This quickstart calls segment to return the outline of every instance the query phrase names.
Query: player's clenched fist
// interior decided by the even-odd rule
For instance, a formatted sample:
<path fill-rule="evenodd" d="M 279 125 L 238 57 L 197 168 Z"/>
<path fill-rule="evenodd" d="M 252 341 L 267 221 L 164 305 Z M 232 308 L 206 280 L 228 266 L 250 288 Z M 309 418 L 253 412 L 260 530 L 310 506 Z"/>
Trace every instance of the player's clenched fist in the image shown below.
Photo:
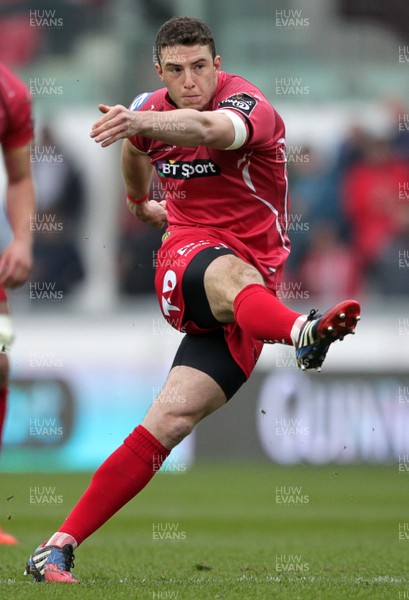
<path fill-rule="evenodd" d="M 154 200 L 147 200 L 147 201 L 137 205 L 128 200 L 127 203 L 129 210 L 140 220 L 146 224 L 159 229 L 164 228 L 167 224 L 167 220 L 166 201 L 158 202 Z"/>

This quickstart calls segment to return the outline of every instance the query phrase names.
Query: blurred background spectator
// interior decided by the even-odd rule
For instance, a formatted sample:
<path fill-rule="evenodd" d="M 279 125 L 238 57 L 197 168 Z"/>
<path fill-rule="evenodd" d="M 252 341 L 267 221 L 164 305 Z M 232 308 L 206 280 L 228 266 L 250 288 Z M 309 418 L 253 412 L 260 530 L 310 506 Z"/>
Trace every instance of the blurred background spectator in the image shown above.
<path fill-rule="evenodd" d="M 351 232 L 351 245 L 365 276 L 373 263 L 381 257 L 385 249 L 400 232 L 402 225 L 399 217 L 397 193 L 399 189 L 399 183 L 404 181 L 409 171 L 409 163 L 393 154 L 392 149 L 387 140 L 373 137 L 367 141 L 363 157 L 345 173 L 342 192 L 345 210 Z"/>
<path fill-rule="evenodd" d="M 367 277 L 372 289 L 378 294 L 383 296 L 403 299 L 408 296 L 409 290 L 409 278 L 408 274 L 409 264 L 409 208 L 408 204 L 401 203 L 394 209 L 395 215 L 395 223 L 397 230 L 397 234 L 391 237 L 385 245 L 383 250 L 373 262 L 368 270 Z"/>
<path fill-rule="evenodd" d="M 37 212 L 31 223 L 34 234 L 34 263 L 31 279 L 37 282 L 53 282 L 56 289 L 62 292 L 65 298 L 85 276 L 84 265 L 79 246 L 79 236 L 82 230 L 82 219 L 84 212 L 85 191 L 81 173 L 65 148 L 58 143 L 51 126 L 46 124 L 42 128 L 37 137 L 37 142 L 32 149 L 31 160 L 37 196 Z"/>
<path fill-rule="evenodd" d="M 336 221 L 326 221 L 318 220 L 311 231 L 310 240 L 305 256 L 300 260 L 298 273 L 300 281 L 311 296 L 318 298 L 323 305 L 330 305 L 336 303 L 338 298 L 362 296 L 363 290 L 362 272 L 359 261 L 351 246 L 342 239 Z"/>

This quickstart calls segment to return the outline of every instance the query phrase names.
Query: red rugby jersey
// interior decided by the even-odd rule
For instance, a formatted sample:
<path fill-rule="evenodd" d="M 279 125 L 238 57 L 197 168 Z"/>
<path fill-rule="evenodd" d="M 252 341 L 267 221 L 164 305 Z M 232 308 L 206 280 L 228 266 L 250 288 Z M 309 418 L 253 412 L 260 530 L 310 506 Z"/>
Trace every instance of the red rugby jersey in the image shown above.
<path fill-rule="evenodd" d="M 31 99 L 29 91 L 26 85 L 13 73 L 4 65 L 0 62 L 0 143 L 3 147 L 12 149 L 24 146 L 34 137 L 31 108 Z"/>
<path fill-rule="evenodd" d="M 249 133 L 246 143 L 238 150 L 222 150 L 201 146 L 193 148 L 174 146 L 138 135 L 130 138 L 131 143 L 140 151 L 148 155 L 160 178 L 161 187 L 166 193 L 169 229 L 184 227 L 199 227 L 214 232 L 233 249 L 248 248 L 255 258 L 254 262 L 261 271 L 268 285 L 274 288 L 279 282 L 281 271 L 291 249 L 287 233 L 289 203 L 284 123 L 281 117 L 257 87 L 240 76 L 219 72 L 217 88 L 205 110 L 234 110 L 247 122 Z M 178 110 L 171 101 L 165 87 L 155 92 L 140 94 L 129 107 L 133 110 L 171 111 Z M 171 128 L 171 113 L 168 121 Z"/>

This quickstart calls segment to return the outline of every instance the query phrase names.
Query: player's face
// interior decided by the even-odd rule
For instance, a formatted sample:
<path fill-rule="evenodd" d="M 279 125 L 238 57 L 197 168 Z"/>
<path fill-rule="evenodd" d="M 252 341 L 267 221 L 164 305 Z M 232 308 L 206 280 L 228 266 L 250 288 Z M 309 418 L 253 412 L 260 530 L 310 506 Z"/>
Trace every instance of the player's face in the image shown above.
<path fill-rule="evenodd" d="M 161 55 L 161 63 L 155 65 L 158 74 L 167 87 L 169 95 L 178 108 L 191 108 L 202 111 L 207 105 L 217 86 L 218 74 L 221 64 L 221 57 L 217 56 L 213 59 L 208 45 L 198 45 L 191 46 L 179 45 L 163 48 Z"/>

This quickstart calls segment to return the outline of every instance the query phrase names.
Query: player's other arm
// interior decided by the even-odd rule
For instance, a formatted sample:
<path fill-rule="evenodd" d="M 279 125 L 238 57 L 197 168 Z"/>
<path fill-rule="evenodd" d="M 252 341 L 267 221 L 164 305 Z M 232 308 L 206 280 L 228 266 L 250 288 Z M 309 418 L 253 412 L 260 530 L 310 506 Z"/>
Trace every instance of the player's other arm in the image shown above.
<path fill-rule="evenodd" d="M 11 227 L 13 238 L 0 257 L 0 285 L 7 287 L 15 287 L 23 284 L 28 278 L 32 264 L 32 232 L 30 226 L 30 217 L 35 213 L 35 192 L 32 178 L 30 160 L 30 145 L 28 144 L 22 147 L 9 149 L 3 147 L 3 154 L 7 177 L 6 204 L 7 216 Z"/>
<path fill-rule="evenodd" d="M 187 108 L 179 109 L 172 111 L 132 111 L 120 105 L 112 106 L 100 105 L 99 109 L 105 113 L 93 126 L 91 136 L 104 147 L 108 146 L 120 139 L 131 137 L 138 134 L 151 139 L 160 140 L 175 146 L 195 147 L 202 145 L 212 148 L 225 149 L 234 149 L 243 145 L 247 137 L 247 128 L 242 118 L 233 111 L 220 110 L 214 111 L 199 111 Z"/>
<path fill-rule="evenodd" d="M 126 139 L 123 144 L 121 161 L 122 165 L 122 171 L 126 189 L 127 197 L 127 204 L 128 208 L 132 214 L 143 222 L 156 228 L 162 228 L 166 226 L 167 222 L 166 201 L 159 202 L 147 199 L 150 188 L 154 169 L 147 155 L 138 152 L 132 144 Z"/>

